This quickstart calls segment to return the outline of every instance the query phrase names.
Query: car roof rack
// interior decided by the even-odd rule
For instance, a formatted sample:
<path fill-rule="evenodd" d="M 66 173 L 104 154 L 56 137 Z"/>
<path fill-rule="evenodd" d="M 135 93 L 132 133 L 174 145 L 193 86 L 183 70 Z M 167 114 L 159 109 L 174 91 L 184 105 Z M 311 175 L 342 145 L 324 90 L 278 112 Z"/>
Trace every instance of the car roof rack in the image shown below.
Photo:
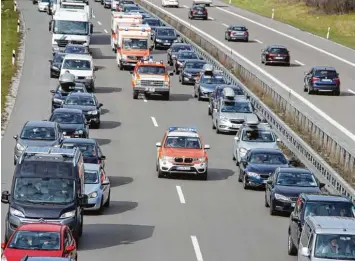
<path fill-rule="evenodd" d="M 168 130 L 168 132 L 174 132 L 172 131 L 183 132 L 192 132 L 197 133 L 197 128 L 191 127 L 169 127 Z"/>

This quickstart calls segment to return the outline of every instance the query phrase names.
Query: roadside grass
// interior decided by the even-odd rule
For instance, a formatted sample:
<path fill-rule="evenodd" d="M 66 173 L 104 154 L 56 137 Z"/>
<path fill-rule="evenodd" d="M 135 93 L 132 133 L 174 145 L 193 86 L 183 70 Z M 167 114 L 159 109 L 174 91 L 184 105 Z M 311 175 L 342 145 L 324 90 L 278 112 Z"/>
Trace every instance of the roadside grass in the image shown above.
<path fill-rule="evenodd" d="M 329 40 L 333 41 L 348 47 L 355 49 L 355 11 L 354 13 L 339 15 L 326 15 L 311 7 L 307 6 L 303 3 L 295 0 L 232 0 L 232 4 L 238 7 L 258 14 L 267 17 L 271 17 L 273 7 L 275 11 L 274 19 L 291 25 L 303 30 L 325 38 L 329 27 L 331 27 Z M 228 3 L 230 0 L 223 0 Z"/>
<path fill-rule="evenodd" d="M 17 33 L 17 22 L 19 18 L 19 13 L 14 11 L 14 1 L 10 0 L 2 0 L 1 3 L 1 119 L 3 120 L 5 106 L 6 104 L 6 98 L 9 92 L 11 85 L 12 76 L 13 77 L 17 70 L 16 65 L 12 65 L 12 51 L 14 50 L 17 52 L 20 40 L 20 33 Z"/>

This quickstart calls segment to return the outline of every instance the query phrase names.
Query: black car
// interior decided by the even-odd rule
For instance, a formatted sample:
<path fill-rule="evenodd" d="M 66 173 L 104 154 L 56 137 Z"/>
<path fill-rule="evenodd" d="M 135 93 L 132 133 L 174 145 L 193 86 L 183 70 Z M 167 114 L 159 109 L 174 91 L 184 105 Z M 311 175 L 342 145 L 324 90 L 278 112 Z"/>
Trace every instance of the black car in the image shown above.
<path fill-rule="evenodd" d="M 59 108 L 55 109 L 50 117 L 49 121 L 58 123 L 62 132 L 64 137 L 83 138 L 89 138 L 89 129 L 84 115 L 82 111 L 78 109 Z"/>
<path fill-rule="evenodd" d="M 137 11 L 140 15 L 141 13 L 142 19 L 150 18 L 150 15 L 148 13 L 141 9 L 137 10 Z"/>
<path fill-rule="evenodd" d="M 82 154 L 84 159 L 84 163 L 99 164 L 100 164 L 103 169 L 105 165 L 106 156 L 104 156 L 100 147 L 97 141 L 94 139 L 74 138 L 76 139 L 70 138 L 65 138 L 60 145 L 61 148 L 71 149 L 74 147 L 78 147 L 80 150 Z"/>
<path fill-rule="evenodd" d="M 82 110 L 84 114 L 87 121 L 88 122 L 89 122 L 91 127 L 98 128 L 100 127 L 100 120 L 102 103 L 98 103 L 96 96 L 92 93 L 82 93 L 76 92 L 78 93 L 70 93 L 67 97 L 62 106 L 64 108 L 70 108 Z"/>
<path fill-rule="evenodd" d="M 248 30 L 245 26 L 241 25 L 230 25 L 227 29 L 225 33 L 225 40 L 230 41 L 242 40 L 246 42 L 250 41 L 249 40 L 249 34 Z"/>
<path fill-rule="evenodd" d="M 290 58 L 291 60 L 290 54 L 288 50 L 285 46 L 276 45 L 272 45 L 265 48 L 267 49 L 262 50 L 261 57 L 261 63 L 262 63 L 266 65 L 272 64 L 276 64 L 290 66 Z"/>
<path fill-rule="evenodd" d="M 86 93 L 88 92 L 84 84 L 82 83 L 76 83 L 75 81 L 74 85 L 69 85 L 71 86 L 65 85 L 67 86 L 63 86 L 60 84 L 59 83 L 56 90 L 51 90 L 49 91 L 53 94 L 52 99 L 51 105 L 52 111 L 56 109 L 57 108 L 61 108 L 62 104 L 68 95 L 72 92 L 81 92 Z"/>
<path fill-rule="evenodd" d="M 301 168 L 277 168 L 275 172 L 270 176 L 266 183 L 265 198 L 265 206 L 270 208 L 270 215 L 273 215 L 277 212 L 284 212 L 291 213 L 294 208 L 299 195 L 302 193 L 321 193 L 321 189 L 326 185 L 319 182 L 311 171 L 307 169 Z"/>
<path fill-rule="evenodd" d="M 171 66 L 173 65 L 173 61 L 176 57 L 179 51 L 183 50 L 192 51 L 194 50 L 190 44 L 182 43 L 173 43 L 169 49 L 168 48 L 167 55 L 167 60 L 169 65 Z"/>
<path fill-rule="evenodd" d="M 52 60 L 49 60 L 50 64 L 50 77 L 53 78 L 59 78 L 62 64 L 64 56 L 66 55 L 66 53 L 58 52 L 56 54 L 55 52 Z"/>
<path fill-rule="evenodd" d="M 106 9 L 111 9 L 112 1 L 113 0 L 102 0 L 101 3 L 104 7 Z"/>
<path fill-rule="evenodd" d="M 161 20 L 157 18 L 150 17 L 148 18 L 143 19 L 142 25 L 143 24 L 148 24 L 150 26 L 151 30 L 152 40 L 154 35 L 155 35 L 155 31 L 156 27 L 159 27 L 164 26 L 164 25 Z"/>
<path fill-rule="evenodd" d="M 208 13 L 207 8 L 203 5 L 193 5 L 189 10 L 188 17 L 189 19 L 202 18 L 203 20 L 207 20 L 208 18 Z"/>
<path fill-rule="evenodd" d="M 239 174 L 238 181 L 243 183 L 243 188 L 247 189 L 251 187 L 258 188 L 264 188 L 267 181 L 271 175 L 278 167 L 282 167 L 286 168 L 290 166 L 290 164 L 281 150 L 275 149 L 262 149 L 256 148 L 254 149 L 250 149 L 245 156 L 241 158 L 241 164 L 237 163 L 239 166 Z"/>
<path fill-rule="evenodd" d="M 217 102 L 222 95 L 224 88 L 231 88 L 234 90 L 235 96 L 245 96 L 245 94 L 243 90 L 240 86 L 234 85 L 220 85 L 215 88 L 210 97 L 209 102 L 208 111 L 208 115 L 212 115 L 212 112 L 215 107 Z"/>
<path fill-rule="evenodd" d="M 122 0 L 124 1 L 119 1 L 119 4 L 117 6 L 117 11 L 122 12 L 123 10 L 123 6 L 128 4 L 133 5 L 135 5 L 134 1 L 130 0 Z"/>
<path fill-rule="evenodd" d="M 155 34 L 153 38 L 155 48 L 158 49 L 168 49 L 174 43 L 178 41 L 179 37 L 179 36 L 173 28 L 172 28 L 164 26 L 160 27 L 156 27 Z"/>
<path fill-rule="evenodd" d="M 350 199 L 340 195 L 324 194 L 311 194 L 303 193 L 299 195 L 299 196 L 294 209 L 290 216 L 289 220 L 288 237 L 288 251 L 289 255 L 296 255 L 305 219 L 309 216 L 341 216 L 355 218 L 355 207 L 353 203 Z"/>
<path fill-rule="evenodd" d="M 335 68 L 331 67 L 323 66 L 317 66 L 312 68 L 309 72 L 305 73 L 304 82 L 304 91 L 310 94 L 321 92 L 331 93 L 337 96 L 341 95 L 340 94 L 340 82 L 339 75 Z"/>
<path fill-rule="evenodd" d="M 184 65 L 184 62 L 191 60 L 199 60 L 200 58 L 194 51 L 182 50 L 180 50 L 176 56 L 175 60 L 174 58 L 173 61 L 173 67 L 174 73 L 179 74 L 182 69 Z"/>
<path fill-rule="evenodd" d="M 206 63 L 206 61 L 198 59 L 192 59 L 190 60 L 186 60 L 183 67 L 181 68 L 181 72 L 179 77 L 179 81 L 183 84 L 182 85 L 190 84 L 194 84 L 196 80 L 203 68 L 203 67 Z"/>
<path fill-rule="evenodd" d="M 123 4 L 121 8 L 121 11 L 126 13 L 133 12 L 139 12 L 140 9 L 138 5 L 134 4 Z"/>
<path fill-rule="evenodd" d="M 63 52 L 66 54 L 91 54 L 91 53 L 88 46 L 85 46 L 80 44 L 76 44 L 68 43 L 65 48 Z"/>

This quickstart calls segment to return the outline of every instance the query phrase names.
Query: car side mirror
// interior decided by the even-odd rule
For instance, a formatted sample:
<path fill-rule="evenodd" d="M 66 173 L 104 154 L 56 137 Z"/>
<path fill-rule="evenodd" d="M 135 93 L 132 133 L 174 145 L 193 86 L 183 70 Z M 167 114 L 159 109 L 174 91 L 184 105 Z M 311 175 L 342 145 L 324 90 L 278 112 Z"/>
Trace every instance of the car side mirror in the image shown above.
<path fill-rule="evenodd" d="M 175 73 L 171 72 L 170 71 L 169 76 L 173 76 L 174 74 Z"/>
<path fill-rule="evenodd" d="M 48 60 L 51 65 L 53 62 L 53 60 L 49 59 L 51 60 Z"/>
<path fill-rule="evenodd" d="M 1 201 L 2 203 L 7 204 L 9 203 L 9 199 L 10 195 L 9 191 L 4 191 L 2 192 Z"/>
<path fill-rule="evenodd" d="M 234 139 L 235 141 L 239 141 L 239 137 L 235 136 Z"/>
<path fill-rule="evenodd" d="M 241 157 L 241 160 L 239 160 L 243 163 L 247 163 L 247 161 L 246 157 Z"/>
<path fill-rule="evenodd" d="M 292 215 L 291 219 L 293 222 L 300 223 L 300 221 L 297 217 L 293 216 Z"/>
<path fill-rule="evenodd" d="M 99 108 L 102 108 L 100 107 L 105 106 L 101 103 L 99 103 Z"/>
<path fill-rule="evenodd" d="M 304 75 L 308 75 L 308 72 L 304 72 Z"/>
<path fill-rule="evenodd" d="M 307 247 L 303 247 L 301 250 L 301 255 L 305 257 L 309 257 L 310 256 L 310 252 L 308 248 Z"/>
<path fill-rule="evenodd" d="M 273 181 L 272 183 L 272 180 L 267 180 L 267 182 L 266 183 L 270 185 L 272 185 Z"/>
<path fill-rule="evenodd" d="M 103 181 L 102 184 L 104 186 L 106 186 L 110 184 L 109 180 L 107 179 Z"/>
<path fill-rule="evenodd" d="M 86 194 L 82 195 L 79 199 L 79 202 L 80 206 L 84 207 L 88 205 L 88 195 L 84 195 Z"/>
<path fill-rule="evenodd" d="M 17 140 L 18 140 L 18 135 L 13 136 L 14 139 Z"/>
<path fill-rule="evenodd" d="M 54 90 L 50 90 L 51 93 L 55 94 L 57 92 Z"/>
<path fill-rule="evenodd" d="M 156 144 L 156 148 L 157 146 L 158 148 L 162 146 L 161 143 L 162 142 L 157 142 Z"/>
<path fill-rule="evenodd" d="M 91 22 L 90 27 L 90 34 L 93 34 L 93 30 L 94 26 Z"/>
<path fill-rule="evenodd" d="M 327 185 L 324 183 L 320 182 L 319 185 L 320 190 L 321 189 L 325 187 Z"/>
<path fill-rule="evenodd" d="M 49 24 L 49 32 L 51 32 L 51 31 L 52 27 L 51 29 L 52 25 L 52 21 L 50 21 Z"/>
<path fill-rule="evenodd" d="M 67 253 L 75 250 L 75 246 L 74 245 L 70 245 L 66 247 L 65 250 Z"/>
<path fill-rule="evenodd" d="M 94 69 L 94 71 L 98 71 L 98 67 L 95 66 Z"/>
<path fill-rule="evenodd" d="M 204 144 L 204 148 L 205 150 L 210 149 L 210 145 L 206 144 L 205 146 Z"/>
<path fill-rule="evenodd" d="M 102 160 L 106 160 L 106 156 L 103 155 L 99 158 Z"/>

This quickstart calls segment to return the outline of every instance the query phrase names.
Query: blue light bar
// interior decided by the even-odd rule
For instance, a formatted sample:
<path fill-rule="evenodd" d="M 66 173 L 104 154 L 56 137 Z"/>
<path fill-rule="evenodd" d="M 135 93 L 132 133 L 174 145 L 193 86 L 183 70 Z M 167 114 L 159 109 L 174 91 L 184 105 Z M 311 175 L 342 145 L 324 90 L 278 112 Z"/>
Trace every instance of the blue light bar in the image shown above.
<path fill-rule="evenodd" d="M 174 131 L 185 132 L 192 132 L 197 133 L 197 129 L 196 128 L 186 127 L 169 127 L 168 130 L 170 132 Z"/>

